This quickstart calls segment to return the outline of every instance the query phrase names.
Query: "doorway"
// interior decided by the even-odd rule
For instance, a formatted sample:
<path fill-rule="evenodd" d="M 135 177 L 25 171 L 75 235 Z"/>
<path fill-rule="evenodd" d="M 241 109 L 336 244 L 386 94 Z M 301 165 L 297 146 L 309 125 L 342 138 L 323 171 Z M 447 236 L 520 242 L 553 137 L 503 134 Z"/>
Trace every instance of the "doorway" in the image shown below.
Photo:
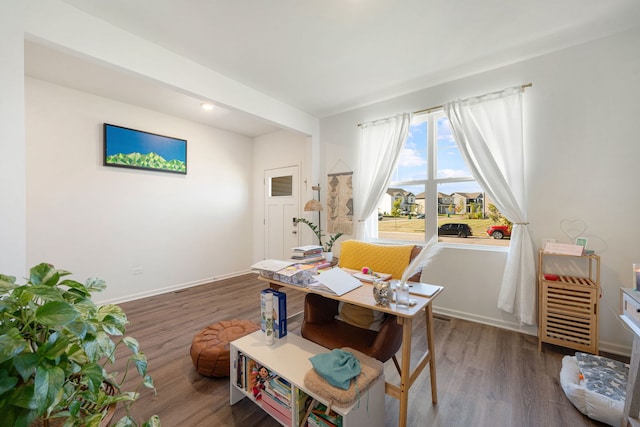
<path fill-rule="evenodd" d="M 299 238 L 297 227 L 293 220 L 299 216 L 299 166 L 292 166 L 283 168 L 265 170 L 265 204 L 264 208 L 265 216 L 265 259 L 289 259 L 291 255 L 291 248 L 299 246 Z"/>

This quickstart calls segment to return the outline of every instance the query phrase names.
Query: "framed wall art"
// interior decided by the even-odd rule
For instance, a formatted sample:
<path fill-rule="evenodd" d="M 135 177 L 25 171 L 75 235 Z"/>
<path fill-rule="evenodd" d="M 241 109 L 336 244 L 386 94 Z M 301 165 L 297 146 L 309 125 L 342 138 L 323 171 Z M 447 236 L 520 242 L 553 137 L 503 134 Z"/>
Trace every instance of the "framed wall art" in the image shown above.
<path fill-rule="evenodd" d="M 185 140 L 110 124 L 104 122 L 104 166 L 140 169 L 183 174 L 187 174 L 187 141 Z"/>

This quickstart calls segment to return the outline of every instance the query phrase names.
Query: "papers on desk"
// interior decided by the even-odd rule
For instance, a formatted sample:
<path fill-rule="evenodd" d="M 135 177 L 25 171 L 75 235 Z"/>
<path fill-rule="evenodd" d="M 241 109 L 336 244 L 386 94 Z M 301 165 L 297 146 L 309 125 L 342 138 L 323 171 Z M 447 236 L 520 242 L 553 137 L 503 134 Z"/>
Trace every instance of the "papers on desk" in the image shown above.
<path fill-rule="evenodd" d="M 295 263 L 294 261 L 287 261 L 275 259 L 268 259 L 259 261 L 252 265 L 251 268 L 253 270 L 263 271 L 276 272 L 291 265 Z"/>
<path fill-rule="evenodd" d="M 317 288 L 324 291 L 327 289 L 339 296 L 347 293 L 363 285 L 361 282 L 348 273 L 339 268 L 334 268 L 329 270 L 325 271 L 314 277 L 320 285 L 310 284 L 309 288 Z"/>
<path fill-rule="evenodd" d="M 442 286 L 432 285 L 424 283 L 414 282 L 408 282 L 410 286 L 410 294 L 417 295 L 425 297 L 431 297 L 441 289 L 443 288 Z M 391 285 L 394 290 L 396 286 L 400 281 L 398 280 L 391 280 Z"/>

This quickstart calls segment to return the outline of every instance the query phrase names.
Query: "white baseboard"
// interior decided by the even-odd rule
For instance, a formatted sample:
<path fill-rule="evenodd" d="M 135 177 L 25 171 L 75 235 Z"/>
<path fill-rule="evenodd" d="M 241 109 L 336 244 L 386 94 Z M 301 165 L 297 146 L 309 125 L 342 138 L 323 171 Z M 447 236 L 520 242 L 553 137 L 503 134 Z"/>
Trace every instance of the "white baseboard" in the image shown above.
<path fill-rule="evenodd" d="M 433 306 L 433 312 L 445 316 L 462 319 L 495 327 L 535 336 L 537 337 L 537 326 L 523 325 L 513 322 L 505 322 L 504 320 L 475 315 L 474 314 L 453 310 L 442 307 Z M 629 357 L 631 354 L 631 347 L 609 342 L 599 341 L 599 351 Z"/>
<path fill-rule="evenodd" d="M 118 304 L 167 293 L 176 291 L 201 285 L 223 280 L 250 273 L 253 271 L 245 270 L 244 271 L 236 272 L 218 276 L 207 278 L 166 287 L 138 293 L 116 298 L 104 300 L 96 300 L 96 303 L 101 305 L 108 304 Z"/>
<path fill-rule="evenodd" d="M 440 307 L 434 305 L 433 309 L 434 313 L 442 315 L 461 319 L 496 327 L 535 336 L 537 336 L 537 326 L 521 325 L 518 323 L 512 322 L 514 323 L 506 322 L 501 319 L 497 319 L 449 309 L 448 308 Z"/>

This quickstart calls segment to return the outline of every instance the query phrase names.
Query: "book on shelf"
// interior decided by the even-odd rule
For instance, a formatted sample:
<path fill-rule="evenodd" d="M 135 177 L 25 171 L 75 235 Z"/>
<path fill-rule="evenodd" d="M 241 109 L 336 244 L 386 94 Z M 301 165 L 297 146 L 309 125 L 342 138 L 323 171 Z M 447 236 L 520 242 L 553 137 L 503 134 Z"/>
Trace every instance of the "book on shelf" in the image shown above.
<path fill-rule="evenodd" d="M 264 393 L 261 403 L 262 408 L 270 415 L 284 425 L 291 425 L 292 421 L 292 413 L 290 409 L 283 408 L 282 406 L 272 400 L 269 395 L 265 394 Z"/>
<path fill-rule="evenodd" d="M 291 387 L 289 383 L 285 380 L 281 379 L 281 377 L 276 376 L 270 380 L 267 386 L 268 389 L 271 394 L 278 399 L 288 406 L 290 406 L 291 394 Z"/>
<path fill-rule="evenodd" d="M 291 411 L 291 395 L 289 394 L 288 396 L 284 395 L 272 388 L 270 384 L 268 384 L 263 391 L 263 395 L 268 395 L 271 400 L 273 404 L 277 404 L 281 406 L 283 410 Z"/>
<path fill-rule="evenodd" d="M 251 393 L 254 388 L 257 384 L 257 375 L 256 362 L 252 359 L 245 356 L 244 367 L 244 388 L 247 392 Z"/>
<path fill-rule="evenodd" d="M 236 384 L 238 388 L 246 389 L 245 376 L 245 363 L 246 363 L 244 354 L 242 352 L 238 352 L 236 362 Z"/>
<path fill-rule="evenodd" d="M 307 422 L 311 425 L 322 427 L 342 427 L 343 423 L 342 416 L 336 413 L 332 410 L 327 411 L 327 407 L 319 402 L 309 415 Z"/>

